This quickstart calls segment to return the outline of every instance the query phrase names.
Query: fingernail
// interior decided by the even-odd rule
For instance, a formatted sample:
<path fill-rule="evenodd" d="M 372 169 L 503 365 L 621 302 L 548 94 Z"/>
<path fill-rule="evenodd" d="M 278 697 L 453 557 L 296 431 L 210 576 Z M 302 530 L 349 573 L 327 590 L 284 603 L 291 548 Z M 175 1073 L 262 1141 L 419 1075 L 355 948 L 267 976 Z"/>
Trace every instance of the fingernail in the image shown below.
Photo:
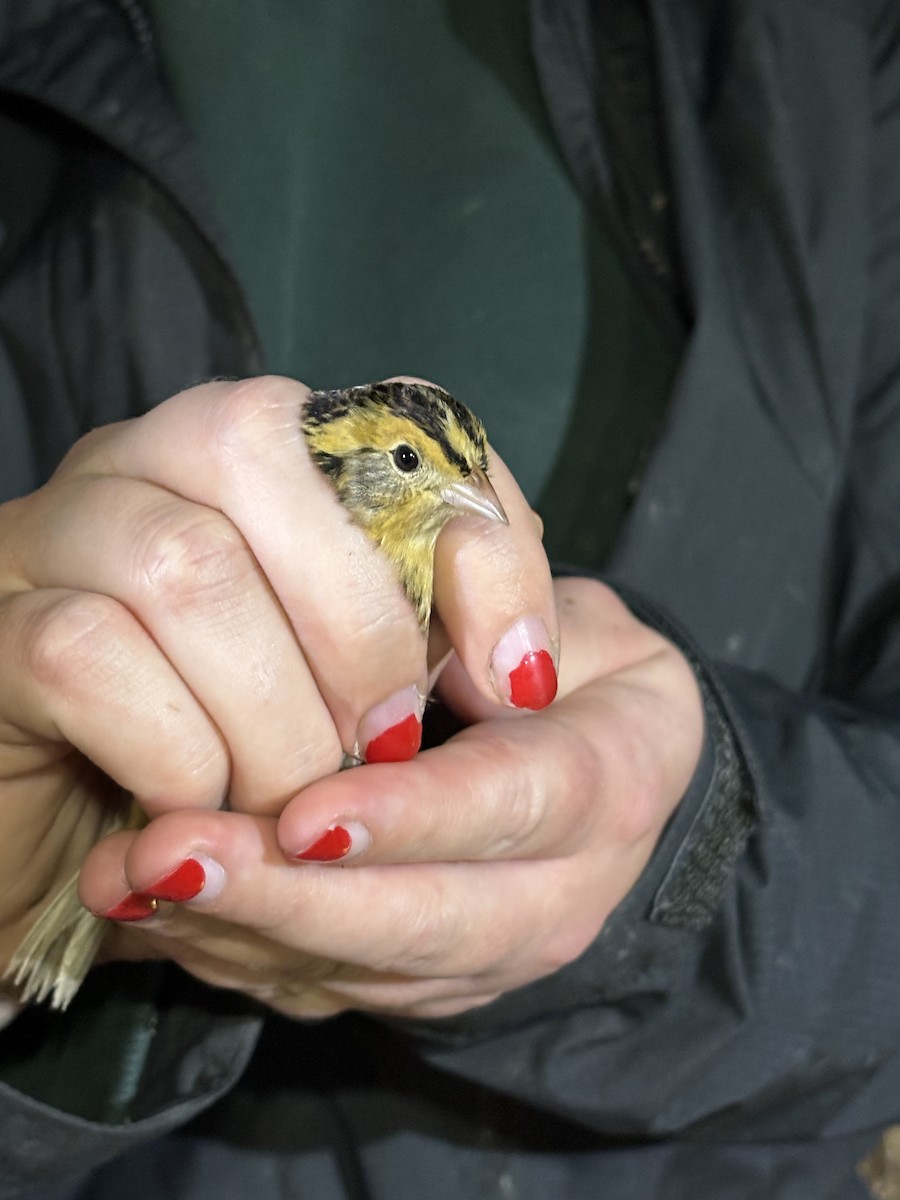
<path fill-rule="evenodd" d="M 424 698 L 416 685 L 410 685 L 368 711 L 360 722 L 357 739 L 360 755 L 367 763 L 379 763 L 407 761 L 416 755 L 421 745 Z"/>
<path fill-rule="evenodd" d="M 550 704 L 557 692 L 557 675 L 552 645 L 544 623 L 538 617 L 527 617 L 515 623 L 500 639 L 493 651 L 491 666 L 493 685 L 500 699 L 514 707 L 539 710 Z"/>
<path fill-rule="evenodd" d="M 123 900 L 102 914 L 105 919 L 127 922 L 134 922 L 146 919 L 154 914 L 158 907 L 158 900 L 139 892 L 130 892 Z"/>
<path fill-rule="evenodd" d="M 217 862 L 205 854 L 198 853 L 185 860 L 172 871 L 146 889 L 143 894 L 153 899 L 174 902 L 182 902 L 200 897 L 201 892 L 203 900 L 212 900 L 221 892 L 225 879 L 224 868 Z"/>
<path fill-rule="evenodd" d="M 324 863 L 328 862 L 345 861 L 362 853 L 370 845 L 371 839 L 367 829 L 357 822 L 347 822 L 343 825 L 337 824 L 330 827 L 306 849 L 292 856 L 297 860 Z"/>

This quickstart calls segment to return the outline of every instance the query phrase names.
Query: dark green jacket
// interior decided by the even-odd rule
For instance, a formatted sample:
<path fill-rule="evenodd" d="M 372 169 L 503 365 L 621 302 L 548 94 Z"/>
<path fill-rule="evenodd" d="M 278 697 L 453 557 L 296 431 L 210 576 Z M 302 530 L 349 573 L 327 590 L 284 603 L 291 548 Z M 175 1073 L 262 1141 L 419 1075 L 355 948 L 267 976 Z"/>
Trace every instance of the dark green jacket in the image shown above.
<path fill-rule="evenodd" d="M 560 973 L 462 1018 L 389 1028 L 357 1016 L 309 1027 L 272 1019 L 160 970 L 102 969 L 65 1019 L 25 1014 L 0 1041 L 0 1198 L 227 1200 L 232 1197 L 481 1198 L 824 1200 L 866 1195 L 854 1166 L 885 1124 L 900 1118 L 900 468 L 900 23 L 894 6 L 860 0 L 617 0 L 534 0 L 534 51 L 558 140 L 589 203 L 611 228 L 638 284 L 681 354 L 667 415 L 609 566 L 640 612 L 692 648 L 707 695 L 709 738 L 700 772 L 641 881 L 584 957 Z M 138 7 L 99 0 L 5 0 L 0 22 L 0 497 L 32 489 L 90 425 L 138 413 L 198 378 L 258 369 L 250 321 L 219 244 L 192 151 L 157 82 Z"/>

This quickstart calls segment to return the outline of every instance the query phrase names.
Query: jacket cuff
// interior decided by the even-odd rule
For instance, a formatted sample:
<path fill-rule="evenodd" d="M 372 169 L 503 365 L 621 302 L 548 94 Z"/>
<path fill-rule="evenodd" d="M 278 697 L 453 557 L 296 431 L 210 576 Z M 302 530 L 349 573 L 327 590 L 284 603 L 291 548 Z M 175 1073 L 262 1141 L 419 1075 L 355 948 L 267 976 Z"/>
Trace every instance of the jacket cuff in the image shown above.
<path fill-rule="evenodd" d="M 31 1007 L 0 1034 L 0 1200 L 64 1182 L 74 1191 L 77 1181 L 99 1165 L 135 1145 L 179 1127 L 228 1091 L 242 1074 L 256 1044 L 262 1018 L 234 996 L 205 989 L 160 964 L 114 965 L 93 971 L 70 1009 L 62 1015 Z"/>
<path fill-rule="evenodd" d="M 649 920 L 669 927 L 699 930 L 711 924 L 739 858 L 743 853 L 761 812 L 753 780 L 736 735 L 725 694 L 713 666 L 706 662 L 687 634 L 666 615 L 620 585 L 615 590 L 638 618 L 675 644 L 690 663 L 699 685 L 704 709 L 705 736 L 701 758 L 693 780 L 663 839 L 676 846 L 650 905 Z"/>

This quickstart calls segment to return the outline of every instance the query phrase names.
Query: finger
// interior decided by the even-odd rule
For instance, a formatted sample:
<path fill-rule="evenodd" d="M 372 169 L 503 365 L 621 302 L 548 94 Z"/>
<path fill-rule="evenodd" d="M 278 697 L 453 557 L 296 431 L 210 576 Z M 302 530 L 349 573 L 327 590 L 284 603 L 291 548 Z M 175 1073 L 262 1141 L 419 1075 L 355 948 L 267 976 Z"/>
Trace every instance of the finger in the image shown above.
<path fill-rule="evenodd" d="M 279 839 L 286 857 L 304 862 L 420 862 L 485 860 L 563 855 L 579 846 L 595 810 L 597 782 L 588 748 L 579 744 L 545 714 L 510 722 L 483 722 L 401 768 L 389 765 L 366 768 L 329 781 L 333 786 L 314 785 L 286 807 L 279 820 Z M 541 751 L 558 757 L 543 759 Z"/>
<path fill-rule="evenodd" d="M 390 564 L 361 529 L 352 524 L 325 477 L 311 461 L 301 430 L 302 408 L 310 392 L 291 380 L 269 377 L 235 383 L 210 383 L 181 394 L 139 419 L 92 440 L 91 469 L 152 480 L 187 499 L 223 512 L 242 533 L 289 619 L 346 748 L 353 746 L 363 714 L 397 695 L 408 696 L 414 684 L 423 691 L 426 679 L 425 650 L 416 619 Z M 85 469 L 80 459 L 74 468 Z"/>
<path fill-rule="evenodd" d="M 218 807 L 226 793 L 230 764 L 220 734 L 138 621 L 123 607 L 106 596 L 60 590 L 16 593 L 0 602 L 0 662 L 16 664 L 18 669 L 5 672 L 0 687 L 0 718 L 5 742 L 37 737 L 76 748 L 136 797 L 149 812 L 159 811 L 175 804 Z"/>
<path fill-rule="evenodd" d="M 558 696 L 562 698 L 588 683 L 645 660 L 665 649 L 667 644 L 660 635 L 636 620 L 624 603 L 610 587 L 594 579 L 579 577 L 560 577 L 552 581 L 559 619 L 560 654 Z M 469 723 L 504 716 L 522 716 L 520 709 L 500 709 L 479 691 L 460 660 L 454 655 L 445 662 L 437 684 L 437 692 L 445 703 L 464 721 Z"/>
<path fill-rule="evenodd" d="M 543 709 L 557 692 L 558 628 L 550 571 L 533 513 L 509 471 L 493 451 L 490 458 L 490 476 L 510 524 L 467 517 L 449 522 L 438 539 L 435 558 L 435 604 L 458 656 L 476 691 L 491 702 L 527 709 Z"/>
<path fill-rule="evenodd" d="M 674 807 L 687 787 L 694 764 L 687 753 L 682 761 L 659 752 L 655 737 L 673 735 L 668 715 L 646 720 L 647 696 L 623 683 L 604 690 L 586 689 L 554 705 L 552 712 L 513 722 L 488 722 L 471 728 L 401 770 L 385 766 L 315 784 L 286 808 L 280 819 L 279 838 L 287 857 L 320 862 L 362 862 L 447 861 L 571 857 L 595 836 L 628 845 L 646 835 L 663 806 Z"/>
<path fill-rule="evenodd" d="M 53 521 L 34 537 L 32 554 L 25 564 L 32 587 L 60 586 L 103 593 L 118 601 L 140 621 L 222 734 L 231 756 L 230 800 L 233 806 L 255 811 L 276 811 L 305 784 L 338 768 L 342 752 L 337 733 L 285 615 L 242 536 L 218 511 L 186 501 L 159 487 L 136 480 L 94 475 L 69 478 Z"/>
<path fill-rule="evenodd" d="M 218 904 L 214 904 L 208 886 L 192 901 L 158 900 L 155 910 L 148 907 L 147 894 L 132 891 L 124 868 L 130 856 L 132 872 L 140 855 L 128 853 L 137 836 L 133 833 L 119 833 L 96 848 L 82 878 L 82 891 L 94 897 L 91 907 L 120 915 L 109 917 L 103 958 L 167 957 L 212 986 L 234 988 L 293 1017 L 322 1017 L 352 1008 L 384 1013 L 435 1016 L 470 1008 L 493 998 L 485 983 L 464 973 L 459 976 L 417 977 L 311 953 L 271 937 L 269 928 L 252 929 L 221 917 L 228 903 L 222 893 L 226 885 L 224 871 L 218 868 Z M 197 851 L 188 863 L 211 865 L 212 859 Z M 226 883 L 238 897 L 238 885 Z"/>
<path fill-rule="evenodd" d="M 350 964 L 377 972 L 423 978 L 448 978 L 496 971 L 521 956 L 533 971 L 533 953 L 523 954 L 523 943 L 561 945 L 552 935 L 557 912 L 527 883 L 535 868 L 531 863 L 423 864 L 340 873 L 322 868 L 298 869 L 280 861 L 273 820 L 234 813 L 207 813 L 182 811 L 161 816 L 124 846 L 121 840 L 103 842 L 91 852 L 83 870 L 80 890 L 83 901 L 97 914 L 119 911 L 128 897 L 157 895 L 159 908 L 132 924 L 150 936 L 168 939 L 171 957 L 179 958 L 178 941 L 221 961 L 233 961 L 258 974 L 278 962 L 273 946 L 331 963 Z M 541 888 L 562 899 L 568 890 L 559 864 L 541 864 Z M 171 900 L 179 877 L 201 882 L 200 890 Z M 523 913 L 529 895 L 535 895 L 534 912 Z M 510 905 L 510 895 L 520 896 L 522 905 Z M 129 890 L 123 895 L 122 874 Z"/>

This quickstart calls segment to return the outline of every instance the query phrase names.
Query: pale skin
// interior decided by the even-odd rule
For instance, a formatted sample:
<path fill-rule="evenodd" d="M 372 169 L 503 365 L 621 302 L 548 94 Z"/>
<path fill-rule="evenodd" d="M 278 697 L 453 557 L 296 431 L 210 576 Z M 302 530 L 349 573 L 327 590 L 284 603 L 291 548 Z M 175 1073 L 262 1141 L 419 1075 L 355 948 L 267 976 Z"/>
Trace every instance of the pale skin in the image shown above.
<path fill-rule="evenodd" d="M 588 579 L 551 580 L 536 521 L 511 475 L 492 453 L 491 476 L 510 524 L 465 517 L 444 528 L 436 555 L 436 608 L 453 650 L 438 688 L 470 725 L 459 737 L 410 761 L 333 773 L 367 713 L 393 694 L 428 679 L 425 644 L 390 567 L 345 514 L 305 451 L 298 421 L 307 389 L 290 381 L 266 378 L 193 388 L 140 419 L 100 430 L 80 441 L 45 489 L 0 508 L 0 877 L 13 882 L 0 893 L 0 965 L 5 964 L 42 894 L 65 878 L 93 840 L 92 812 L 107 783 L 91 762 L 137 796 L 153 820 L 142 833 L 118 833 L 90 852 L 82 876 L 81 899 L 97 913 L 152 885 L 194 854 L 225 869 L 219 886 L 133 925 L 112 925 L 109 956 L 167 955 L 207 982 L 237 988 L 294 1017 L 320 1016 L 351 1007 L 394 1015 L 437 1016 L 466 1010 L 564 966 L 585 949 L 639 876 L 697 766 L 703 735 L 702 705 L 694 675 L 678 649 L 635 619 L 608 589 Z M 537 617 L 561 650 L 559 699 L 544 712 L 523 714 L 498 700 L 490 670 L 493 648 L 517 620 Z M 342 866 L 291 861 L 335 823 L 355 830 L 358 853 Z"/>

